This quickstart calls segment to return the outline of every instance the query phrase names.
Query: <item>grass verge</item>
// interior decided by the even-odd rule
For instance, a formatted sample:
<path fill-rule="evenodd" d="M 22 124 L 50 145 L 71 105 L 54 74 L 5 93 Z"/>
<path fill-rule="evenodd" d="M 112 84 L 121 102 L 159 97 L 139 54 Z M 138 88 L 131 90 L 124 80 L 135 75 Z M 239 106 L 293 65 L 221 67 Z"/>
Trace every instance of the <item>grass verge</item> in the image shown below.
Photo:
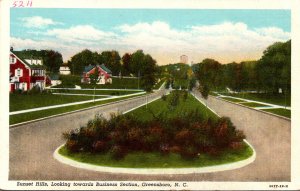
<path fill-rule="evenodd" d="M 220 98 L 231 102 L 238 103 L 236 102 L 241 102 L 242 100 L 237 99 L 228 97 L 222 97 Z"/>
<path fill-rule="evenodd" d="M 253 102 L 247 102 L 245 103 L 240 103 L 240 104 L 250 107 L 263 107 L 268 105 L 265 105 Z"/>
<path fill-rule="evenodd" d="M 286 102 L 287 106 L 290 106 L 291 104 L 291 96 L 287 96 L 286 98 L 283 94 L 275 94 L 257 93 L 241 93 L 237 94 L 225 94 L 223 95 L 227 95 L 235 97 L 257 101 L 263 102 L 280 105 L 284 106 Z"/>
<path fill-rule="evenodd" d="M 19 123 L 37 119 L 51 116 L 64 113 L 78 110 L 103 104 L 113 102 L 130 98 L 138 96 L 141 96 L 139 95 L 132 95 L 134 96 L 130 96 L 123 98 L 119 98 L 108 100 L 100 101 L 93 103 L 89 103 L 77 105 L 70 106 L 58 108 L 51 109 L 39 111 L 32 112 L 20 114 L 13 115 L 9 117 L 9 124 L 11 125 Z"/>
<path fill-rule="evenodd" d="M 263 111 L 272 113 L 282 116 L 289 118 L 291 118 L 291 110 L 289 110 L 281 108 L 276 108 L 278 109 L 262 109 Z"/>

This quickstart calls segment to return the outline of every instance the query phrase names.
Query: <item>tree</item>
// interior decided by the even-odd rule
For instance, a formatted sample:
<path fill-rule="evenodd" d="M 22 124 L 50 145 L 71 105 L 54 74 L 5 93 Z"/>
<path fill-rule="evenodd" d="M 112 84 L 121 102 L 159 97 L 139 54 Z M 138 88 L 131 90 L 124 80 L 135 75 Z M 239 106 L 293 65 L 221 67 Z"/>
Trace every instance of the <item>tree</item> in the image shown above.
<path fill-rule="evenodd" d="M 143 60 L 143 59 L 145 55 L 144 56 L 143 50 L 138 50 L 131 55 L 131 59 L 129 67 L 130 73 L 134 74 L 137 78 L 138 77 L 140 72 L 142 72 L 140 71 L 144 69 L 142 68 L 143 62 L 142 64 Z"/>
<path fill-rule="evenodd" d="M 94 85 L 96 85 L 98 83 L 99 79 L 99 71 L 97 66 L 96 66 L 94 71 L 91 75 L 90 73 L 89 79 L 90 77 L 90 83 Z"/>
<path fill-rule="evenodd" d="M 215 88 L 215 89 L 222 84 L 223 79 L 222 78 L 222 74 L 221 65 L 219 62 L 212 59 L 204 59 L 200 64 L 199 62 L 198 67 L 196 71 L 196 76 L 198 80 L 199 80 L 201 84 L 205 84 Z"/>
<path fill-rule="evenodd" d="M 123 66 L 122 64 L 123 70 L 123 74 L 125 75 L 129 75 L 130 73 L 130 66 L 131 58 L 131 54 L 127 53 L 125 53 L 122 58 L 122 62 Z"/>
<path fill-rule="evenodd" d="M 145 91 L 150 92 L 152 89 L 155 83 L 155 79 L 156 65 L 156 61 L 148 54 L 144 56 L 143 60 L 142 64 L 143 63 L 141 70 L 142 70 L 141 83 L 144 88 Z"/>
<path fill-rule="evenodd" d="M 264 52 L 262 57 L 259 61 L 257 65 L 256 70 L 258 74 L 259 86 L 267 92 L 274 93 L 278 93 L 279 88 L 287 91 L 285 92 L 290 92 L 291 78 L 291 40 L 284 43 L 280 42 L 275 43 L 267 48 Z"/>
<path fill-rule="evenodd" d="M 208 109 L 207 102 L 208 97 L 209 93 L 210 89 L 209 91 L 209 87 L 205 82 L 204 84 L 200 84 L 199 90 L 202 96 L 206 101 L 206 115 L 208 118 L 207 109 Z"/>
<path fill-rule="evenodd" d="M 118 52 L 114 50 L 110 51 L 103 51 L 101 54 L 102 61 L 101 63 L 108 67 L 112 72 L 113 75 L 119 75 L 119 72 L 121 72 L 121 58 Z"/>
<path fill-rule="evenodd" d="M 70 65 L 72 73 L 77 75 L 81 75 L 83 71 L 85 66 L 92 65 L 96 65 L 102 62 L 101 61 L 99 54 L 97 52 L 93 52 L 87 49 L 84 50 L 74 55 L 71 59 L 71 65 Z"/>
<path fill-rule="evenodd" d="M 47 68 L 50 73 L 56 73 L 58 72 L 61 65 L 62 65 L 63 61 L 62 55 L 60 53 L 53 50 L 46 50 L 45 52 L 45 56 L 43 60 L 44 60 L 44 64 Z"/>

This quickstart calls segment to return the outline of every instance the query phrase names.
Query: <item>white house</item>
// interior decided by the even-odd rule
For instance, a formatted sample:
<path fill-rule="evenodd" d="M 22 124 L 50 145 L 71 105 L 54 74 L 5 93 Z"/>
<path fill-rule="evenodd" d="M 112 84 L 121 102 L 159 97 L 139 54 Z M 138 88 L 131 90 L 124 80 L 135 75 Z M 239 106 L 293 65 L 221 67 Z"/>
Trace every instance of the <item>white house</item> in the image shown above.
<path fill-rule="evenodd" d="M 70 68 L 67 66 L 61 66 L 59 70 L 59 73 L 62 75 L 70 75 L 71 73 Z"/>

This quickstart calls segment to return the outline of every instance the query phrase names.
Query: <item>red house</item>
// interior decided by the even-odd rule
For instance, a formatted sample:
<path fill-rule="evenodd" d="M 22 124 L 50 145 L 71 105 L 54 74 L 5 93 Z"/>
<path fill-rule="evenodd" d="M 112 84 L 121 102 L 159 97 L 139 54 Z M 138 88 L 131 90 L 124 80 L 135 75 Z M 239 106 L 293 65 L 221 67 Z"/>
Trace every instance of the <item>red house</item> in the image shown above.
<path fill-rule="evenodd" d="M 46 81 L 46 72 L 45 68 L 42 64 L 42 60 L 30 59 L 24 59 L 19 56 L 17 51 L 11 51 L 10 54 L 10 92 L 12 92 L 19 89 L 25 91 L 29 90 L 36 86 L 37 86 L 42 89 L 44 89 Z"/>
<path fill-rule="evenodd" d="M 98 66 L 90 65 L 85 67 L 82 78 L 81 82 L 84 83 L 90 83 L 90 75 L 95 73 L 96 69 L 97 66 L 99 74 L 98 81 L 97 85 L 98 84 L 111 84 L 112 82 L 112 77 L 111 79 L 112 72 L 103 64 L 101 65 L 96 65 Z"/>

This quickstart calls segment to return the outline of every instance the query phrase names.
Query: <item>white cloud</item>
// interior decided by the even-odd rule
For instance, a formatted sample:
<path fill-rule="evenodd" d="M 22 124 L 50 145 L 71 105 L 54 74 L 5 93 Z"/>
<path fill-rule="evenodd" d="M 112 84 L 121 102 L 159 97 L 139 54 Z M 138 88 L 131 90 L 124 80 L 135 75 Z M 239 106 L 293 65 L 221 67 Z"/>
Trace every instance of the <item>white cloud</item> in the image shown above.
<path fill-rule="evenodd" d="M 70 28 L 64 29 L 56 29 L 48 30 L 46 34 L 52 36 L 54 36 L 59 39 L 68 42 L 72 42 L 86 44 L 92 44 L 96 42 L 97 41 L 102 40 L 113 37 L 115 35 L 111 32 L 105 32 L 97 29 L 92 26 L 88 25 L 78 25 L 80 26 L 75 26 Z"/>
<path fill-rule="evenodd" d="M 266 28 L 262 28 L 256 29 L 256 33 L 257 32 L 262 35 L 265 36 L 271 36 L 281 39 L 285 39 L 290 38 L 290 33 L 286 32 L 279 28 L 273 27 L 268 27 Z"/>
<path fill-rule="evenodd" d="M 273 27 L 271 28 L 249 29 L 245 23 L 238 22 L 236 23 L 227 22 L 215 25 L 193 26 L 185 29 L 179 30 L 171 28 L 167 23 L 161 22 L 155 22 L 151 23 L 138 23 L 134 25 L 123 25 L 119 27 L 123 34 L 119 42 L 114 43 L 129 44 L 137 48 L 141 48 L 156 56 L 165 64 L 179 61 L 179 57 L 182 53 L 188 55 L 191 61 L 198 62 L 205 58 L 210 57 L 214 58 L 224 63 L 235 61 L 240 62 L 238 61 L 253 59 L 259 59 L 264 49 L 273 43 L 279 41 L 287 41 L 290 37 L 290 33 L 282 31 L 282 29 Z"/>
<path fill-rule="evenodd" d="M 54 25 L 61 24 L 61 23 L 53 21 L 52 19 L 40 17 L 41 16 L 35 16 L 31 17 L 26 17 L 19 19 L 24 22 L 25 23 L 23 23 L 25 27 L 30 28 L 42 28 L 46 27 L 50 25 Z"/>
<path fill-rule="evenodd" d="M 165 64 L 178 62 L 181 54 L 188 55 L 190 61 L 199 62 L 206 58 L 213 58 L 223 63 L 228 63 L 234 61 L 239 62 L 245 60 L 259 59 L 266 47 L 275 42 L 290 40 L 290 33 L 275 27 L 250 29 L 246 24 L 241 22 L 235 23 L 227 22 L 214 25 L 196 26 L 192 26 L 180 30 L 172 28 L 168 23 L 158 21 L 150 23 L 138 23 L 131 25 L 126 24 L 116 27 L 113 32 L 106 32 L 89 25 L 74 26 L 66 29 L 55 29 L 49 30 L 45 33 L 53 40 L 35 41 L 24 39 L 13 38 L 13 42 L 20 48 L 37 48 L 44 49 L 48 47 L 59 51 L 63 54 L 64 60 L 67 60 L 73 55 L 86 48 L 96 51 L 110 50 L 113 49 L 117 50 L 122 54 L 126 52 L 132 52 L 138 49 L 142 49 L 147 53 L 151 54 L 160 64 Z"/>

